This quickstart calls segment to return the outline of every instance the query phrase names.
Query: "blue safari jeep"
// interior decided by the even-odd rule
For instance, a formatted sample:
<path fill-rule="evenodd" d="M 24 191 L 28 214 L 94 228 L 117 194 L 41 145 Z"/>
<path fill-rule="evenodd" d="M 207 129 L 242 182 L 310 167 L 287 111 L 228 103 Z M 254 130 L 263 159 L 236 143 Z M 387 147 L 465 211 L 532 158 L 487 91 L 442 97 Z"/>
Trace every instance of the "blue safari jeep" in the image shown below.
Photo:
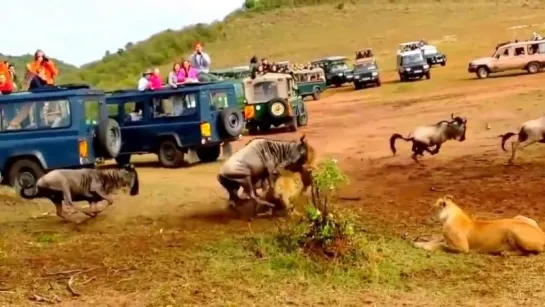
<path fill-rule="evenodd" d="M 31 184 L 49 170 L 63 168 L 73 168 L 94 167 L 96 158 L 116 158 L 121 148 L 121 134 L 119 126 L 115 120 L 108 118 L 104 91 L 92 89 L 85 85 L 65 85 L 48 87 L 30 92 L 18 92 L 6 95 L 0 95 L 0 171 L 3 181 L 19 191 L 21 180 Z"/>
<path fill-rule="evenodd" d="M 194 150 L 201 162 L 211 162 L 217 160 L 221 152 L 220 146 L 240 138 L 244 125 L 244 118 L 238 103 L 235 84 L 227 82 L 208 82 L 183 85 L 177 88 L 164 88 L 156 90 L 139 91 L 134 89 L 128 90 L 120 90 L 107 93 L 106 101 L 110 118 L 115 119 L 120 125 L 123 138 L 120 155 L 115 160 L 120 164 L 129 163 L 132 154 L 156 153 L 162 166 L 171 168 L 180 167 L 184 161 L 184 155 L 190 150 Z"/>

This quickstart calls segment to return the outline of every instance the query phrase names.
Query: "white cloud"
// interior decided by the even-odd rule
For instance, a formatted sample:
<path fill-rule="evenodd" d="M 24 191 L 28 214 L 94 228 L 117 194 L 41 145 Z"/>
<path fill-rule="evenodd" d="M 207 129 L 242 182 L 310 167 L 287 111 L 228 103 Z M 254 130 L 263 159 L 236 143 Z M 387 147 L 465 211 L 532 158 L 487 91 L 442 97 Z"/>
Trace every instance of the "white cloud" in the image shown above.
<path fill-rule="evenodd" d="M 80 65 L 101 58 L 106 50 L 114 51 L 128 42 L 141 41 L 156 33 L 168 28 L 176 30 L 186 25 L 222 19 L 229 13 L 242 6 L 242 0 L 159 0 L 155 1 L 143 0 L 25 0 L 3 2 L 3 24 L 9 25 L 9 35 L 4 36 L 0 48 L 0 53 L 14 55 L 32 53 L 37 49 L 42 49 L 49 55 L 76 65 Z"/>

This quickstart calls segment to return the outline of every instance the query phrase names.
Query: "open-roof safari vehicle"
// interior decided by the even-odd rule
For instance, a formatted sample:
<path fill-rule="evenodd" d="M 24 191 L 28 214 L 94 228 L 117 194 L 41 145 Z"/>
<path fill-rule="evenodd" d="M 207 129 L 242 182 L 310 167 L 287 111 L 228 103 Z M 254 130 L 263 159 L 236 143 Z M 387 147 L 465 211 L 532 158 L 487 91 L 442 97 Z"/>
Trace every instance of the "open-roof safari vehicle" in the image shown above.
<path fill-rule="evenodd" d="M 431 67 L 434 65 L 440 64 L 441 66 L 445 66 L 447 61 L 447 57 L 442 53 L 438 50 L 436 46 L 428 44 L 428 43 L 422 40 L 423 41 L 418 41 L 406 42 L 399 45 L 398 52 L 410 51 L 419 49 L 422 51 L 424 58 Z"/>
<path fill-rule="evenodd" d="M 116 160 L 120 165 L 130 162 L 131 155 L 151 153 L 157 154 L 160 162 L 164 167 L 180 167 L 183 163 L 185 154 L 192 150 L 196 152 L 198 158 L 203 162 L 211 162 L 217 160 L 220 154 L 220 145 L 227 145 L 240 137 L 244 126 L 244 118 L 239 108 L 234 84 L 229 82 L 203 82 L 199 83 L 189 83 L 177 88 L 169 87 L 151 91 L 125 90 L 120 90 L 108 93 L 106 100 L 110 117 L 116 119 L 120 124 L 123 137 L 123 142 L 120 153 Z"/>
<path fill-rule="evenodd" d="M 431 79 L 430 71 L 430 67 L 427 63 L 423 56 L 422 52 L 418 49 L 413 50 L 409 51 L 402 52 L 398 52 L 397 57 L 397 65 L 400 81 L 406 81 L 417 78 L 422 79 L 425 75 L 426 79 Z"/>
<path fill-rule="evenodd" d="M 352 82 L 353 78 L 353 73 L 350 69 L 347 64 L 347 58 L 343 56 L 332 56 L 310 62 L 313 66 L 323 68 L 326 76 L 326 83 L 328 86 L 333 85 L 339 87 L 348 82 Z"/>
<path fill-rule="evenodd" d="M 117 157 L 121 147 L 121 133 L 118 123 L 114 120 L 108 118 L 104 91 L 93 89 L 86 85 L 60 85 L 41 88 L 27 92 L 18 92 L 6 95 L 0 95 L 0 151 L 0 170 L 3 182 L 13 187 L 17 190 L 21 190 L 21 183 L 32 185 L 44 174 L 51 170 L 63 168 L 93 168 L 97 159 L 102 158 L 108 159 Z"/>
<path fill-rule="evenodd" d="M 298 126 L 306 126 L 308 121 L 308 114 L 303 100 L 298 94 L 297 87 L 291 75 L 287 74 L 268 73 L 263 75 L 258 75 L 255 79 L 247 78 L 243 80 L 247 102 L 244 110 L 244 114 L 246 122 L 246 127 L 250 134 L 255 134 L 258 129 L 262 132 L 268 131 L 271 126 L 278 127 L 283 124 L 288 127 L 291 131 L 296 131 Z"/>
<path fill-rule="evenodd" d="M 512 43 L 506 43 L 498 45 L 494 54 L 490 57 L 486 57 L 473 60 L 469 63 L 468 72 L 476 74 L 478 78 L 483 79 L 488 77 L 490 73 L 494 73 L 515 70 L 525 70 L 531 74 L 539 72 L 545 67 L 545 40 L 533 40 L 531 41 L 523 41 Z"/>
<path fill-rule="evenodd" d="M 369 84 L 373 84 L 377 86 L 381 86 L 380 75 L 379 77 L 378 67 L 372 51 L 369 47 L 356 52 L 356 61 L 354 65 L 353 78 L 353 82 L 356 90 L 360 89 Z"/>
<path fill-rule="evenodd" d="M 304 99 L 309 96 L 312 96 L 314 100 L 319 100 L 321 94 L 327 87 L 325 79 L 325 75 L 323 69 L 319 68 L 309 69 L 297 70 L 293 72 L 293 76 L 295 79 L 298 90 L 300 96 Z"/>
<path fill-rule="evenodd" d="M 251 75 L 251 71 L 250 67 L 246 65 L 246 66 L 242 65 L 244 66 L 238 66 L 211 71 L 211 74 L 213 74 L 217 76 L 221 79 L 242 79 Z"/>

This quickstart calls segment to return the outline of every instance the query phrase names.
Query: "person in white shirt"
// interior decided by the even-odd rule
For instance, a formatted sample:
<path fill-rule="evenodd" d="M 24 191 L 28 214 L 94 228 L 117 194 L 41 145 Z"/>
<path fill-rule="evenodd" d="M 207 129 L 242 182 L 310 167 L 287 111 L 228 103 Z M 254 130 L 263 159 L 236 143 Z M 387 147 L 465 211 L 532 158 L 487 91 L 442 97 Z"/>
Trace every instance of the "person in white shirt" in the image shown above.
<path fill-rule="evenodd" d="M 151 70 L 146 70 L 142 75 L 138 82 L 138 90 L 140 91 L 144 91 L 148 89 L 149 89 L 150 84 L 149 80 L 151 76 L 152 72 Z"/>

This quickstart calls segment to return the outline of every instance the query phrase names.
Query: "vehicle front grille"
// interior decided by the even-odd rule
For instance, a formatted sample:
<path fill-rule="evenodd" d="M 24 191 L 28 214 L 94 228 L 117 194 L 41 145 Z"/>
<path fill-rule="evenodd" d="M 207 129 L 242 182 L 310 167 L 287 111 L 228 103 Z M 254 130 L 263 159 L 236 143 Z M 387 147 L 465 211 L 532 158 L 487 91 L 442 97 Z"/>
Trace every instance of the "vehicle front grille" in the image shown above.
<path fill-rule="evenodd" d="M 372 74 L 370 73 L 359 73 L 357 74 L 361 79 L 366 78 L 371 78 L 372 76 Z"/>

